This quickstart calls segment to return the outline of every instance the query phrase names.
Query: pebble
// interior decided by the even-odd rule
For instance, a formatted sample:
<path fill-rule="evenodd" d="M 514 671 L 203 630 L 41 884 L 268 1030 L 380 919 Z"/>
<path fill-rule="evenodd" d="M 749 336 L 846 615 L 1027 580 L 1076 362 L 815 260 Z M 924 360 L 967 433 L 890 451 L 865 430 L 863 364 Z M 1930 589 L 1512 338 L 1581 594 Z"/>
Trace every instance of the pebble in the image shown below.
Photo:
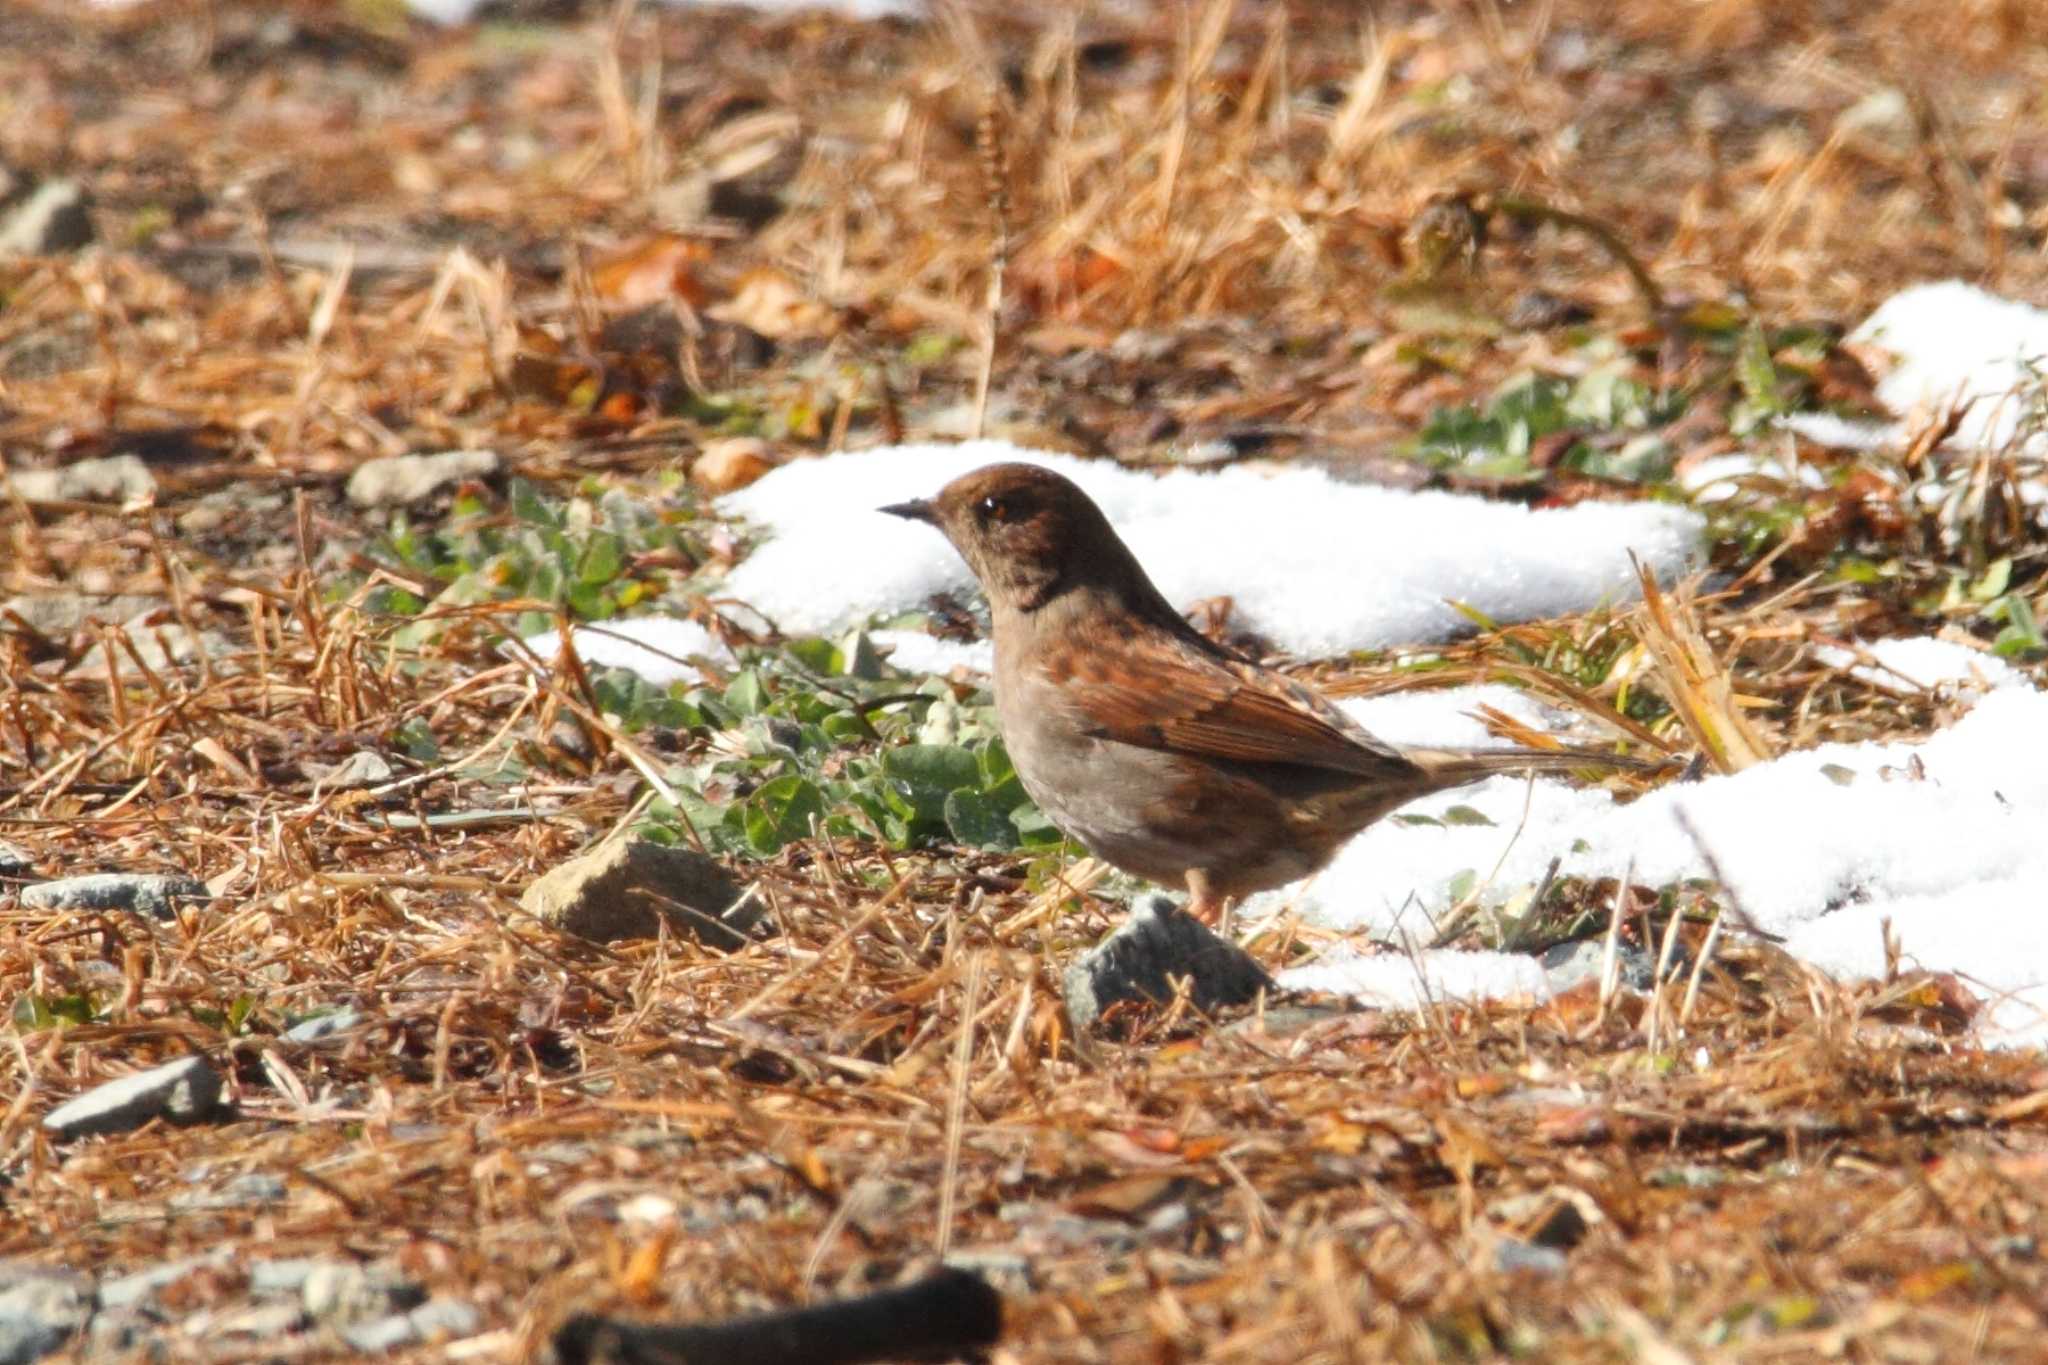
<path fill-rule="evenodd" d="M 368 1022 L 368 1017 L 355 1006 L 351 1005 L 299 1021 L 281 1035 L 284 1042 L 302 1045 L 336 1041 Z"/>
<path fill-rule="evenodd" d="M 0 1365 L 26 1365 L 62 1348 L 90 1319 L 94 1309 L 92 1280 L 69 1270 L 15 1263 L 0 1263 Z"/>
<path fill-rule="evenodd" d="M 15 492 L 29 504 L 74 501 L 125 504 L 145 501 L 153 497 L 157 486 L 153 475 L 141 459 L 131 454 L 84 460 L 53 469 L 26 469 L 10 471 L 8 477 Z"/>
<path fill-rule="evenodd" d="M 407 505 L 424 499 L 447 485 L 496 475 L 502 464 L 497 452 L 485 449 L 396 456 L 370 460 L 357 467 L 347 483 L 346 494 L 351 504 L 364 509 Z"/>
<path fill-rule="evenodd" d="M 88 195 L 80 183 L 69 178 L 53 178 L 45 181 L 0 220 L 0 258 L 11 256 L 47 256 L 74 251 L 96 240 Z"/>
<path fill-rule="evenodd" d="M 54 1109 L 43 1119 L 43 1127 L 59 1139 L 127 1131 L 160 1116 L 181 1124 L 199 1122 L 220 1113 L 220 1077 L 204 1057 L 190 1056 L 98 1086 Z"/>
<path fill-rule="evenodd" d="M 23 908 L 60 911 L 89 911 L 122 910 L 166 919 L 175 918 L 175 903 L 180 900 L 210 900 L 211 892 L 203 882 L 187 877 L 156 874 L 103 873 L 82 875 L 39 883 L 22 889 L 20 902 Z"/>
<path fill-rule="evenodd" d="M 481 1327 L 481 1314 L 472 1304 L 451 1298 L 438 1298 L 427 1301 L 408 1311 L 341 1327 L 341 1336 L 352 1348 L 366 1353 L 384 1351 L 417 1342 L 471 1336 Z"/>
<path fill-rule="evenodd" d="M 1163 1004 L 1174 999 L 1176 978 L 1189 981 L 1189 1004 L 1204 1016 L 1253 1002 L 1262 990 L 1271 992 L 1274 984 L 1261 966 L 1242 949 L 1215 934 L 1163 896 L 1148 896 L 1119 928 L 1074 963 L 1063 976 L 1066 1007 L 1076 1032 L 1085 1032 L 1116 1004 L 1139 1001 Z"/>

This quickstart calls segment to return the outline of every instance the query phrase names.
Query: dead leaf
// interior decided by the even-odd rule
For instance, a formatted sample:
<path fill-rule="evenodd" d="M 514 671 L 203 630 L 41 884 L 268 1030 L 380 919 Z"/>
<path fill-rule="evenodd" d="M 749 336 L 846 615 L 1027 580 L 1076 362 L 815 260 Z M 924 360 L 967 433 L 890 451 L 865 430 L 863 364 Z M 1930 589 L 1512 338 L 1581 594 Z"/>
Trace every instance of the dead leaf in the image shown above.
<path fill-rule="evenodd" d="M 781 271 L 764 266 L 744 273 L 735 294 L 727 301 L 705 309 L 706 316 L 744 326 L 761 335 L 779 340 L 826 336 L 836 330 L 833 311 L 807 295 Z"/>
<path fill-rule="evenodd" d="M 598 297 L 613 308 L 628 311 L 677 297 L 694 308 L 703 308 L 709 297 L 692 270 L 711 258 L 710 245 L 673 234 L 657 233 L 602 256 L 591 268 L 592 286 Z"/>
<path fill-rule="evenodd" d="M 728 493 L 750 485 L 775 467 L 768 443 L 756 437 L 735 437 L 707 443 L 690 468 L 689 477 L 692 484 L 712 494 Z"/>

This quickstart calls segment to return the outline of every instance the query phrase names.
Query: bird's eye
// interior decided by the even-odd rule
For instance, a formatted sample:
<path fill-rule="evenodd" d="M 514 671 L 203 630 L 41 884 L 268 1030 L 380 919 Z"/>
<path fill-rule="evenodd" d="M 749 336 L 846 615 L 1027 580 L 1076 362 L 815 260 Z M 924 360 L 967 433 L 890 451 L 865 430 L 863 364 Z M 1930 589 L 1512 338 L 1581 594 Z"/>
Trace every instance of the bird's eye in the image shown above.
<path fill-rule="evenodd" d="M 992 494 L 981 499 L 976 508 L 978 518 L 985 523 L 992 522 L 1004 522 L 1010 519 L 1010 506 L 1003 498 Z"/>

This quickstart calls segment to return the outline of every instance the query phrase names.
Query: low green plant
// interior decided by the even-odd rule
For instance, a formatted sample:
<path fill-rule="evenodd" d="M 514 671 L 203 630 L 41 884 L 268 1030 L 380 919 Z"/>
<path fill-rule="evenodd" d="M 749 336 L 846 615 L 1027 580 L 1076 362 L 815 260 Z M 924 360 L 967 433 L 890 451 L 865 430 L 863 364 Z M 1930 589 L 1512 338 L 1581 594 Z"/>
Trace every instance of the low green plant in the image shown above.
<path fill-rule="evenodd" d="M 676 766 L 667 776 L 679 800 L 654 802 L 647 819 L 648 833 L 673 842 L 694 839 L 713 851 L 766 858 L 813 834 L 876 839 L 898 849 L 941 843 L 1001 851 L 1053 845 L 1061 836 L 1030 802 L 998 736 L 991 700 L 984 691 L 961 696 L 944 679 L 916 679 L 877 660 L 864 635 L 840 645 L 813 639 L 748 653 L 741 669 L 720 687 L 656 690 L 629 674 L 611 673 L 599 679 L 600 700 L 632 726 L 654 723 L 688 731 L 701 742 L 701 756 Z"/>

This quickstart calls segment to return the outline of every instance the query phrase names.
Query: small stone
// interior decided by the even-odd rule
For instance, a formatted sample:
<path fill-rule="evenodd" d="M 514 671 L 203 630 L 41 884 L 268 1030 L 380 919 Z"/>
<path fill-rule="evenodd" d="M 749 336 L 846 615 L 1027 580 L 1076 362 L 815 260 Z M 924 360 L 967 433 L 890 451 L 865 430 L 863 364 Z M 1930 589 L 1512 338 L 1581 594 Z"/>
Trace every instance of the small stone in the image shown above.
<path fill-rule="evenodd" d="M 352 1005 L 299 1021 L 282 1034 L 282 1040 L 289 1043 L 308 1045 L 333 1041 L 355 1030 L 367 1022 L 367 1015 Z"/>
<path fill-rule="evenodd" d="M 373 459 L 357 467 L 347 483 L 346 493 L 350 502 L 360 508 L 402 506 L 420 501 L 448 484 L 494 476 L 501 467 L 500 457 L 494 450 L 462 450 L 423 455 L 410 455 Z"/>
<path fill-rule="evenodd" d="M 325 1262 L 312 1258 L 281 1258 L 253 1263 L 249 1268 L 250 1293 L 259 1295 L 285 1293 L 301 1296 L 305 1281 L 319 1266 L 339 1264 L 334 1262 Z"/>
<path fill-rule="evenodd" d="M 88 1323 L 94 1311 L 94 1289 L 92 1280 L 69 1270 L 0 1262 L 0 1365 L 26 1365 L 60 1349 Z"/>
<path fill-rule="evenodd" d="M 1553 1248 L 1511 1239 L 1503 1239 L 1495 1245 L 1493 1258 L 1495 1269 L 1502 1274 L 1528 1272 L 1554 1278 L 1563 1276 L 1568 1271 L 1568 1259 L 1564 1253 Z"/>
<path fill-rule="evenodd" d="M 752 484 L 775 467 L 769 446 L 763 440 L 753 437 L 732 437 L 707 443 L 691 466 L 689 476 L 691 483 L 704 491 L 715 494 L 728 493 Z"/>
<path fill-rule="evenodd" d="M 16 494 L 31 504 L 69 501 L 126 504 L 148 501 L 155 495 L 156 481 L 146 465 L 139 457 L 131 454 L 79 461 L 56 469 L 11 470 L 6 475 Z"/>
<path fill-rule="evenodd" d="M 58 178 L 45 181 L 0 221 L 0 257 L 53 255 L 73 251 L 87 245 L 95 239 L 88 197 L 82 186 L 74 180 Z"/>
<path fill-rule="evenodd" d="M 742 904 L 743 888 L 719 863 L 703 854 L 636 838 L 612 839 L 591 852 L 561 864 L 530 884 L 520 901 L 524 910 L 552 927 L 598 942 L 657 936 L 664 918 L 672 932 L 682 932 L 711 947 L 729 950 L 742 946 L 762 913 L 751 900 Z"/>
<path fill-rule="evenodd" d="M 142 614 L 164 605 L 161 599 L 137 594 L 100 595 L 70 592 L 17 595 L 0 604 L 0 616 L 17 616 L 29 629 L 46 638 L 61 639 L 90 624 L 115 624 L 127 622 Z"/>
<path fill-rule="evenodd" d="M 353 1349 L 367 1353 L 385 1351 L 413 1343 L 458 1338 L 474 1334 L 481 1325 L 481 1315 L 472 1304 L 451 1298 L 436 1298 L 423 1303 L 407 1312 L 343 1326 L 340 1334 Z"/>
<path fill-rule="evenodd" d="M 138 658 L 143 667 L 159 672 L 196 664 L 200 658 L 219 659 L 236 651 L 233 643 L 217 631 L 203 630 L 196 633 L 179 621 L 162 619 L 156 609 L 123 625 L 123 631 L 133 648 L 132 657 L 129 649 L 118 649 L 113 668 L 124 677 L 135 678 Z M 66 674 L 69 678 L 104 676 L 109 672 L 108 656 L 103 643 L 93 645 Z M 237 667 L 216 665 L 216 672 L 235 672 Z"/>
<path fill-rule="evenodd" d="M 1537 289 L 1524 292 L 1513 303 L 1505 320 L 1507 327 L 1514 331 L 1542 331 L 1577 325 L 1591 319 L 1593 312 L 1577 300 Z"/>
<path fill-rule="evenodd" d="M 19 846 L 6 841 L 0 841 L 0 875 L 9 876 L 17 876 L 32 872 L 34 867 L 34 856 Z"/>
<path fill-rule="evenodd" d="M 1068 1014 L 1077 1033 L 1089 1030 L 1112 1006 L 1142 1000 L 1164 1005 L 1175 997 L 1175 978 L 1188 980 L 1190 1005 L 1204 1015 L 1253 1002 L 1261 991 L 1273 990 L 1272 980 L 1258 963 L 1236 945 L 1222 939 L 1163 896 L 1152 896 L 1133 911 L 1126 923 L 1077 961 L 1064 975 L 1064 993 Z"/>
<path fill-rule="evenodd" d="M 1576 1203 L 1569 1199 L 1560 1199 L 1530 1235 L 1529 1239 L 1534 1245 L 1561 1251 L 1570 1250 L 1583 1240 L 1589 1230 L 1588 1221 Z"/>
<path fill-rule="evenodd" d="M 395 771 L 388 759 L 374 750 L 362 749 L 354 752 L 341 762 L 333 765 L 302 763 L 301 768 L 319 790 L 347 790 L 375 786 L 392 780 Z"/>
<path fill-rule="evenodd" d="M 226 1210 L 271 1204 L 283 1203 L 288 1197 L 288 1185 L 282 1178 L 268 1172 L 250 1172 L 236 1177 L 217 1190 L 196 1191 L 176 1196 L 167 1201 L 170 1207 L 182 1211 Z"/>
<path fill-rule="evenodd" d="M 1251 1035 L 1271 1040 L 1289 1039 L 1313 1029 L 1321 1028 L 1339 1020 L 1359 1020 L 1366 1017 L 1357 1005 L 1347 1000 L 1270 1006 L 1264 1010 L 1232 1022 L 1224 1030 L 1229 1033 Z"/>
<path fill-rule="evenodd" d="M 309 1321 L 302 1307 L 293 1301 L 238 1306 L 216 1314 L 205 1325 L 206 1338 L 227 1337 L 253 1338 L 266 1343 L 281 1343 L 282 1339 L 305 1328 Z"/>
<path fill-rule="evenodd" d="M 395 1270 L 386 1266 L 367 1267 L 347 1262 L 322 1262 L 313 1266 L 301 1281 L 300 1294 L 306 1312 L 316 1320 L 348 1323 L 405 1313 L 426 1299 L 423 1288 Z"/>
<path fill-rule="evenodd" d="M 1584 983 L 1599 983 L 1605 960 L 1605 942 L 1598 938 L 1554 945 L 1539 957 L 1551 994 L 1562 994 Z M 1623 986 L 1636 990 L 1648 990 L 1654 979 L 1655 960 L 1641 949 L 1617 943 L 1618 982 Z"/>
<path fill-rule="evenodd" d="M 159 1116 L 184 1125 L 205 1120 L 220 1111 L 220 1077 L 204 1057 L 191 1056 L 101 1085 L 49 1112 L 42 1126 L 60 1139 L 130 1130 Z"/>
<path fill-rule="evenodd" d="M 97 1297 L 101 1310 L 122 1310 L 144 1306 L 162 1290 L 196 1272 L 229 1264 L 232 1258 L 231 1253 L 223 1251 L 184 1258 L 151 1266 L 102 1283 Z"/>
<path fill-rule="evenodd" d="M 38 883 L 24 888 L 19 899 L 23 908 L 59 911 L 97 911 L 120 910 L 167 919 L 173 918 L 178 901 L 210 901 L 212 893 L 203 882 L 185 877 L 157 874 L 102 873 L 82 875 Z"/>

